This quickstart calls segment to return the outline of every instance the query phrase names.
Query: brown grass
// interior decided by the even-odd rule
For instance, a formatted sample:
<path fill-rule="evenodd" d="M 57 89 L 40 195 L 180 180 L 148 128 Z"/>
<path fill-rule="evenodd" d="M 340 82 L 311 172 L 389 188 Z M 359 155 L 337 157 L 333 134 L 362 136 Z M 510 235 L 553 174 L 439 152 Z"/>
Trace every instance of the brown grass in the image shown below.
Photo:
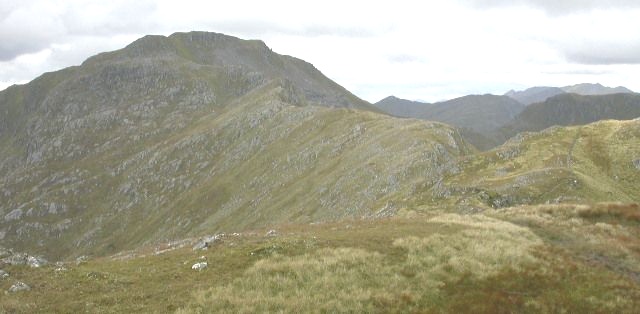
<path fill-rule="evenodd" d="M 576 211 L 579 217 L 591 219 L 596 218 L 611 218 L 624 219 L 626 220 L 640 222 L 640 206 L 636 203 L 627 204 L 621 203 L 604 203 L 578 208 Z"/>

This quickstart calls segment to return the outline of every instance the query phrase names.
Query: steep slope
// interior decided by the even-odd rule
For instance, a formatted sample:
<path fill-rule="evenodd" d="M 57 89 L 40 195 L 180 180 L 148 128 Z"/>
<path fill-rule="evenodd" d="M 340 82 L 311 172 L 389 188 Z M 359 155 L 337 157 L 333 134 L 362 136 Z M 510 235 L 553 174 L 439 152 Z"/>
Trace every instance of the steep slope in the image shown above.
<path fill-rule="evenodd" d="M 563 89 L 556 87 L 551 87 L 542 86 L 538 87 L 534 87 L 521 91 L 515 91 L 511 90 L 504 95 L 508 96 L 525 105 L 529 105 L 534 103 L 543 102 L 549 98 L 553 96 L 566 93 Z"/>
<path fill-rule="evenodd" d="M 598 83 L 594 84 L 588 83 L 583 83 L 581 84 L 577 84 L 575 85 L 562 87 L 562 91 L 563 90 L 568 93 L 573 93 L 583 95 L 604 95 L 622 93 L 634 93 L 626 87 L 620 86 L 613 88 L 604 86 Z"/>
<path fill-rule="evenodd" d="M 231 231 L 283 222 L 306 222 L 332 220 L 343 217 L 386 216 L 397 210 L 393 200 L 408 198 L 415 189 L 428 187 L 456 168 L 450 163 L 469 151 L 457 131 L 440 123 L 400 120 L 368 111 L 348 109 L 370 107 L 322 75 L 310 65 L 299 60 L 274 54 L 262 42 L 240 40 L 219 34 L 191 33 L 160 37 L 146 37 L 121 50 L 92 57 L 80 66 L 45 75 L 24 86 L 14 86 L 1 93 L 0 162 L 0 238 L 4 246 L 56 258 L 88 254 L 100 255 L 207 231 Z"/>

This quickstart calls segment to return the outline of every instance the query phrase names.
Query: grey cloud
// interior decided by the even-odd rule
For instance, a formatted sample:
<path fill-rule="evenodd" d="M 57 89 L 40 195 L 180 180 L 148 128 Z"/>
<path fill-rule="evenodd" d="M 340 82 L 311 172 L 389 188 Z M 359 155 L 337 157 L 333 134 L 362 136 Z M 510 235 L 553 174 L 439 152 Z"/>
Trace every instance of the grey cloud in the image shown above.
<path fill-rule="evenodd" d="M 37 52 L 49 46 L 44 42 L 23 37 L 18 38 L 7 36 L 0 35 L 0 61 L 9 61 L 14 59 L 20 55 Z"/>
<path fill-rule="evenodd" d="M 31 1 L 14 1 L 2 6 L 0 10 L 0 61 L 10 61 L 23 54 L 34 53 L 50 47 L 56 43 L 62 43 L 78 36 L 110 36 L 122 34 L 140 33 L 144 34 L 158 28 L 156 23 L 152 23 L 152 15 L 156 5 L 148 1 L 138 1 L 131 3 L 114 3 L 108 10 L 101 12 L 99 16 L 86 13 L 87 6 L 64 5 L 55 12 L 47 12 L 46 6 L 40 5 L 47 2 Z"/>
<path fill-rule="evenodd" d="M 581 64 L 596 65 L 604 65 L 627 64 L 640 64 L 640 51 L 632 54 L 622 54 L 618 53 L 614 54 L 601 54 L 586 52 L 570 52 L 565 55 L 568 61 Z"/>
<path fill-rule="evenodd" d="M 547 13 L 553 15 L 560 15 L 596 9 L 621 9 L 640 8 L 640 1 L 636 0 L 610 0 L 606 1 L 598 0 L 460 0 L 464 3 L 470 4 L 478 8 L 488 8 L 505 7 L 522 5 L 542 9 Z"/>
<path fill-rule="evenodd" d="M 640 64 L 640 42 L 625 41 L 627 42 L 608 43 L 604 42 L 583 42 L 570 45 L 565 44 L 558 47 L 568 61 L 573 63 L 591 65 L 603 65 L 626 64 Z"/>
<path fill-rule="evenodd" d="M 5 8 L 0 18 L 0 61 L 6 61 L 11 60 L 21 54 L 37 52 L 49 46 L 49 44 L 56 36 L 60 36 L 64 31 L 64 27 L 57 19 L 48 17 L 40 16 L 38 10 L 31 7 L 19 7 L 14 5 L 11 9 Z"/>
<path fill-rule="evenodd" d="M 157 4 L 152 1 L 147 0 L 123 3 L 117 3 L 102 12 L 97 16 L 91 15 L 87 15 L 84 7 L 71 7 L 59 17 L 62 22 L 68 31 L 69 35 L 92 36 L 109 36 L 119 34 L 142 33 L 150 33 L 162 27 L 161 23 L 154 18 L 154 14 L 157 9 Z"/>

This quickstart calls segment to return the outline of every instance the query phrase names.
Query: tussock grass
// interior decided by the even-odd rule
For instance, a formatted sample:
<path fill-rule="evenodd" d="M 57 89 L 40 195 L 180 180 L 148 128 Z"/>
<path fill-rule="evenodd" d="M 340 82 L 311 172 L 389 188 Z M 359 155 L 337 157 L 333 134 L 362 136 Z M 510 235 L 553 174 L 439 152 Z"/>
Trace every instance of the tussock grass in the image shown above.
<path fill-rule="evenodd" d="M 506 268 L 519 269 L 525 265 L 536 263 L 536 258 L 529 252 L 533 247 L 542 243 L 532 232 L 510 223 L 487 217 L 446 214 L 427 220 L 428 224 L 449 225 L 459 231 L 449 234 L 435 233 L 426 237 L 409 236 L 395 239 L 392 246 L 405 250 L 405 258 L 401 260 L 388 259 L 385 254 L 357 248 L 326 248 L 298 256 L 275 255 L 258 261 L 240 277 L 229 283 L 196 293 L 192 304 L 179 313 L 224 312 L 242 313 L 269 312 L 368 312 L 384 309 L 435 309 L 442 303 L 441 287 L 464 276 L 481 279 L 494 275 Z"/>
<path fill-rule="evenodd" d="M 605 203 L 603 204 L 599 204 L 588 206 L 584 206 L 575 209 L 579 217 L 586 218 L 604 218 L 608 217 L 613 218 L 618 218 L 633 221 L 640 222 L 640 206 L 636 203 L 627 204 L 619 203 Z"/>
<path fill-rule="evenodd" d="M 32 287 L 32 291 L 0 296 L 0 313 L 62 312 L 125 313 L 135 312 L 180 313 L 328 312 L 431 313 L 538 313 L 542 312 L 591 313 L 633 313 L 640 304 L 640 282 L 633 279 L 639 271 L 637 253 L 638 223 L 615 224 L 615 221 L 591 220 L 577 216 L 575 206 L 565 208 L 552 215 L 537 207 L 513 208 L 508 211 L 488 211 L 477 215 L 440 214 L 430 215 L 415 213 L 406 218 L 348 220 L 309 225 L 289 225 L 277 227 L 277 236 L 265 237 L 266 230 L 256 230 L 227 237 L 206 251 L 193 251 L 188 247 L 153 255 L 156 250 L 141 251 L 125 259 L 100 258 L 78 265 L 70 263 L 67 271 L 56 272 L 52 266 L 35 269 L 17 266 L 3 268 L 11 274 L 10 280 L 0 281 L 0 290 L 8 289 L 13 280 L 24 281 Z M 205 260 L 210 267 L 200 272 L 191 271 L 191 264 Z"/>

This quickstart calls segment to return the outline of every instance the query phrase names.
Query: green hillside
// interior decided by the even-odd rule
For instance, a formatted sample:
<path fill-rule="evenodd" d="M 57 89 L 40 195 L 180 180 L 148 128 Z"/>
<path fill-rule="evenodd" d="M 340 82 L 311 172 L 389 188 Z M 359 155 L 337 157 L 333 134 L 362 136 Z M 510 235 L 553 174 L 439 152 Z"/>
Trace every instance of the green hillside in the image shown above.
<path fill-rule="evenodd" d="M 306 62 L 271 51 L 263 42 L 210 33 L 197 32 L 145 37 L 120 50 L 99 54 L 79 66 L 45 74 L 30 83 L 0 91 L 0 290 L 0 313 L 127 313 L 131 312 L 178 313 L 334 312 L 519 313 L 635 313 L 640 302 L 640 119 L 596 121 L 605 118 L 628 118 L 636 109 L 636 95 L 581 96 L 563 95 L 526 107 L 505 96 L 470 96 L 433 106 L 431 113 L 452 124 L 385 115 L 339 86 Z M 471 143 L 497 143 L 491 132 L 511 132 L 517 127 L 524 130 L 490 151 L 478 151 Z M 503 127 L 509 121 L 526 121 L 515 126 Z"/>
<path fill-rule="evenodd" d="M 3 100 L 0 106 L 16 113 L 4 123 L 1 144 L 3 153 L 0 213 L 0 229 L 4 245 L 53 258 L 60 258 L 85 254 L 102 255 L 134 248 L 138 245 L 179 238 L 205 230 L 223 231 L 282 222 L 309 222 L 393 214 L 393 200 L 408 198 L 418 185 L 437 181 L 449 170 L 444 162 L 470 152 L 456 130 L 442 124 L 420 121 L 404 121 L 371 112 L 345 108 L 368 106 L 303 62 L 272 53 L 260 42 L 238 40 L 220 34 L 175 34 L 169 37 L 146 37 L 119 51 L 99 55 L 86 61 L 83 66 L 45 75 L 28 85 L 13 87 L 0 94 Z M 191 36 L 203 36 L 197 43 L 176 51 Z M 232 60 L 219 67 L 213 59 Z M 273 59 L 266 62 L 256 50 Z M 248 53 L 234 65 L 235 57 Z M 330 109 L 316 104 L 342 108 Z"/>

